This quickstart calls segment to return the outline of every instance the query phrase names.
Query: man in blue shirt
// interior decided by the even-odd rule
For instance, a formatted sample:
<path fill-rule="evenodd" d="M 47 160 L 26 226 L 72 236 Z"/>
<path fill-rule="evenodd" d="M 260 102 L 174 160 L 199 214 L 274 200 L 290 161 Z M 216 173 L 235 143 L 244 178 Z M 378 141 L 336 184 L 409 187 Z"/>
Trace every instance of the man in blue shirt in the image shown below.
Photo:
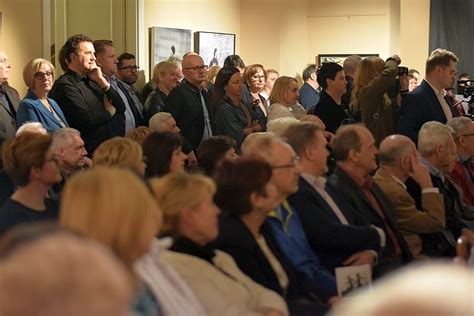
<path fill-rule="evenodd" d="M 302 87 L 300 88 L 299 93 L 300 94 L 299 99 L 299 103 L 308 111 L 312 107 L 316 106 L 319 101 L 320 97 L 320 92 L 319 85 L 317 81 L 316 72 L 316 65 L 312 64 L 305 68 L 302 74 L 303 79 L 304 83 Z"/>

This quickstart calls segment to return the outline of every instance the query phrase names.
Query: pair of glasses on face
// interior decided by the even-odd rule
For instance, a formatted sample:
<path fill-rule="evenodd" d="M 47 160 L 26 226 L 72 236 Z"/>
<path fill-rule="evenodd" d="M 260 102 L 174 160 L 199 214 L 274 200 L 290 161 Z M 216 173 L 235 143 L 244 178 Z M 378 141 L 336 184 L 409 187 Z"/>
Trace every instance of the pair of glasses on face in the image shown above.
<path fill-rule="evenodd" d="M 135 65 L 129 65 L 127 66 L 123 66 L 118 68 L 118 70 L 137 71 L 141 68 L 139 66 Z"/>
<path fill-rule="evenodd" d="M 295 156 L 292 160 L 292 162 L 288 164 L 282 165 L 278 165 L 272 166 L 272 169 L 280 169 L 295 168 L 300 160 L 300 158 L 299 156 Z"/>
<path fill-rule="evenodd" d="M 200 65 L 202 66 L 189 67 L 183 68 L 187 70 L 200 71 L 206 71 L 208 69 L 208 65 Z"/>
<path fill-rule="evenodd" d="M 251 79 L 256 80 L 264 80 L 265 78 L 265 76 L 263 75 L 255 75 L 251 76 Z"/>
<path fill-rule="evenodd" d="M 51 78 L 53 74 L 52 73 L 52 72 L 47 71 L 49 72 L 37 72 L 33 75 L 35 79 L 40 80 L 46 78 Z"/>

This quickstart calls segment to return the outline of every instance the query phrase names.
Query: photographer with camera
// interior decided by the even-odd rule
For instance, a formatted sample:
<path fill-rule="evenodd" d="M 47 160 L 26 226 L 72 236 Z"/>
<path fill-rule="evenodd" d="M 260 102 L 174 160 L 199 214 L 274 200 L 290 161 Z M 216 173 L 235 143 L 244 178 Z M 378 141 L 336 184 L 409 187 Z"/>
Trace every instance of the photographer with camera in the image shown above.
<path fill-rule="evenodd" d="M 404 94 L 408 93 L 408 79 L 407 75 L 408 69 L 403 66 L 403 71 L 399 76 L 398 67 L 401 61 L 398 55 L 393 55 L 384 62 L 380 57 L 368 57 L 362 60 L 358 68 L 357 74 L 354 81 L 354 86 L 351 99 L 352 110 L 355 118 L 360 115 L 361 122 L 364 123 L 373 135 L 377 146 L 385 137 L 395 133 L 401 101 L 400 94 Z M 392 99 L 388 94 L 394 90 L 396 90 Z M 397 82 L 397 75 L 399 80 Z"/>
<path fill-rule="evenodd" d="M 417 144 L 418 133 L 422 125 L 429 121 L 437 121 L 444 124 L 454 116 L 451 107 L 445 98 L 446 94 L 445 89 L 452 88 L 455 83 L 458 59 L 455 54 L 444 49 L 436 49 L 429 57 L 426 63 L 426 73 L 425 78 L 422 82 L 416 89 L 409 93 L 402 106 L 398 123 L 398 132 L 409 137 Z"/>

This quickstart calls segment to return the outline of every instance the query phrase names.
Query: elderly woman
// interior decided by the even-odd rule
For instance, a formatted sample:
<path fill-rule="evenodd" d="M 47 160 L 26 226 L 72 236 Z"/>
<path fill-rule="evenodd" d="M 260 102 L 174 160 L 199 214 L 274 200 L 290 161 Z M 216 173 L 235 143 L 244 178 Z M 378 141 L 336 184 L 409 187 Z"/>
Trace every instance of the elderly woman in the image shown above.
<path fill-rule="evenodd" d="M 179 83 L 179 73 L 178 66 L 174 63 L 170 61 L 162 61 L 155 66 L 153 72 L 153 79 L 156 85 L 155 89 L 149 94 L 144 103 L 144 118 L 146 122 L 156 113 L 163 111 L 165 105 L 165 101 L 168 95 L 172 89 L 176 87 Z"/>
<path fill-rule="evenodd" d="M 355 115 L 360 114 L 361 120 L 373 134 L 377 147 L 383 139 L 388 136 L 395 133 L 397 124 L 400 105 L 400 99 L 394 100 L 390 98 L 389 93 L 390 89 L 395 85 L 398 72 L 396 67 L 402 62 L 396 54 L 385 61 L 378 57 L 368 57 L 362 60 L 358 67 L 354 83 L 351 99 L 352 111 Z M 399 77 L 400 86 L 397 92 L 404 94 L 408 93 L 408 77 L 405 75 Z"/>
<path fill-rule="evenodd" d="M 140 261 L 146 256 L 162 223 L 162 214 L 152 195 L 144 183 L 129 170 L 110 167 L 94 167 L 75 176 L 66 185 L 61 204 L 60 223 L 64 226 L 74 230 L 109 247 L 124 264 L 135 278 L 138 295 L 135 302 L 134 309 L 136 315 L 204 315 L 203 309 L 192 292 L 173 269 L 156 258 L 163 250 L 153 246 L 153 253 L 157 263 L 144 263 Z M 138 265 L 136 274 L 134 264 Z"/>
<path fill-rule="evenodd" d="M 21 126 L 24 122 L 40 122 L 46 130 L 51 133 L 60 128 L 67 127 L 68 125 L 63 113 L 57 103 L 52 99 L 47 96 L 53 85 L 55 73 L 54 66 L 48 60 L 37 58 L 28 62 L 23 71 L 23 78 L 25 83 L 29 90 L 24 98 L 19 105 L 16 116 L 17 126 Z"/>
<path fill-rule="evenodd" d="M 181 140 L 178 134 L 170 132 L 162 132 L 160 133 L 151 133 L 144 141 L 142 147 L 147 165 L 145 173 L 146 177 L 159 177 L 171 172 L 180 172 L 184 171 L 186 155 L 182 151 L 182 145 Z"/>
<path fill-rule="evenodd" d="M 62 178 L 58 166 L 56 157 L 51 149 L 52 137 L 47 135 L 25 132 L 13 139 L 11 139 L 4 143 L 3 148 L 3 162 L 5 170 L 7 174 L 17 188 L 16 190 L 0 209 L 0 234 L 2 234 L 10 228 L 21 223 L 25 223 L 37 221 L 55 220 L 57 217 L 57 206 L 55 201 L 48 199 L 48 189 L 53 185 L 61 181 Z"/>
<path fill-rule="evenodd" d="M 248 66 L 245 70 L 243 76 L 243 80 L 245 87 L 242 97 L 243 102 L 248 108 L 251 114 L 253 120 L 255 120 L 259 122 L 263 129 L 265 129 L 267 121 L 269 110 L 265 97 L 261 93 L 264 91 L 267 74 L 262 64 L 254 64 Z"/>
<path fill-rule="evenodd" d="M 251 133 L 261 131 L 262 127 L 255 121 L 253 121 L 250 113 L 246 106 L 241 102 L 243 87 L 241 79 L 241 75 L 238 69 L 233 67 L 224 67 L 219 72 L 216 79 L 212 96 L 211 105 L 214 112 L 217 134 L 226 135 L 234 139 L 237 143 L 238 149 L 246 136 Z"/>
<path fill-rule="evenodd" d="M 142 148 L 138 143 L 128 138 L 120 137 L 115 137 L 104 142 L 94 151 L 93 158 L 93 163 L 96 167 L 100 165 L 107 166 L 114 166 L 127 168 L 135 172 L 140 176 L 144 176 L 146 165 L 144 161 Z"/>
<path fill-rule="evenodd" d="M 290 77 L 284 76 L 280 76 L 275 82 L 269 98 L 270 102 L 270 112 L 268 115 L 268 121 L 278 118 L 283 117 L 293 117 L 299 119 L 306 114 L 306 112 L 302 105 L 298 103 L 299 92 L 298 85 L 296 79 Z"/>
<path fill-rule="evenodd" d="M 153 180 L 151 184 L 158 203 L 164 211 L 162 234 L 173 237 L 174 241 L 169 252 L 162 255 L 163 260 L 173 266 L 187 282 L 197 295 L 209 315 L 287 315 L 287 308 L 285 302 L 280 296 L 256 283 L 240 271 L 232 257 L 225 253 L 213 248 L 213 241 L 217 238 L 219 231 L 218 220 L 219 210 L 213 202 L 213 197 L 215 190 L 215 185 L 209 178 L 199 175 L 192 175 L 181 173 L 174 173 L 157 180 Z"/>
<path fill-rule="evenodd" d="M 224 161 L 215 173 L 214 177 L 217 187 L 217 191 L 214 199 L 224 213 L 220 220 L 220 234 L 216 244 L 218 248 L 230 254 L 234 259 L 241 270 L 256 282 L 282 295 L 287 301 L 291 314 L 299 315 L 304 314 L 321 315 L 328 309 L 316 295 L 320 295 L 326 299 L 335 294 L 326 291 L 319 293 L 315 284 L 308 278 L 297 273 L 290 261 L 279 248 L 271 229 L 266 222 L 269 212 L 279 204 L 276 188 L 271 181 L 272 173 L 271 166 L 266 162 L 250 158 L 245 158 L 233 161 Z M 305 299 L 305 303 L 300 302 Z"/>

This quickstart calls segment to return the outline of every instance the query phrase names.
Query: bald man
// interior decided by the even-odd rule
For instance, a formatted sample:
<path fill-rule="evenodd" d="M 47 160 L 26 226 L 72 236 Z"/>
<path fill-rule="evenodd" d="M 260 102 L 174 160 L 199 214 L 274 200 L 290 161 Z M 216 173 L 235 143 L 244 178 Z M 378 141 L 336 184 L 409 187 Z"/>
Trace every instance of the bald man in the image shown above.
<path fill-rule="evenodd" d="M 428 170 L 426 166 L 422 164 L 415 145 L 411 139 L 402 135 L 391 135 L 383 140 L 379 148 L 380 167 L 373 178 L 392 203 L 394 208 L 396 221 L 401 232 L 415 258 L 424 256 L 422 241 L 419 234 L 429 234 L 441 232 L 444 228 L 445 224 L 445 216 L 443 200 L 443 195 L 439 193 L 439 189 L 434 187 Z M 417 208 L 416 202 L 407 191 L 405 182 L 410 176 L 422 188 L 421 210 Z"/>
<path fill-rule="evenodd" d="M 207 91 L 201 88 L 201 84 L 206 81 L 206 75 L 208 67 L 204 63 L 202 58 L 196 54 L 188 54 L 183 58 L 182 65 L 184 78 L 180 85 L 173 89 L 167 98 L 164 110 L 172 114 L 185 139 L 189 141 L 195 151 L 201 142 L 211 137 L 213 121 L 210 106 L 210 96 Z"/>

